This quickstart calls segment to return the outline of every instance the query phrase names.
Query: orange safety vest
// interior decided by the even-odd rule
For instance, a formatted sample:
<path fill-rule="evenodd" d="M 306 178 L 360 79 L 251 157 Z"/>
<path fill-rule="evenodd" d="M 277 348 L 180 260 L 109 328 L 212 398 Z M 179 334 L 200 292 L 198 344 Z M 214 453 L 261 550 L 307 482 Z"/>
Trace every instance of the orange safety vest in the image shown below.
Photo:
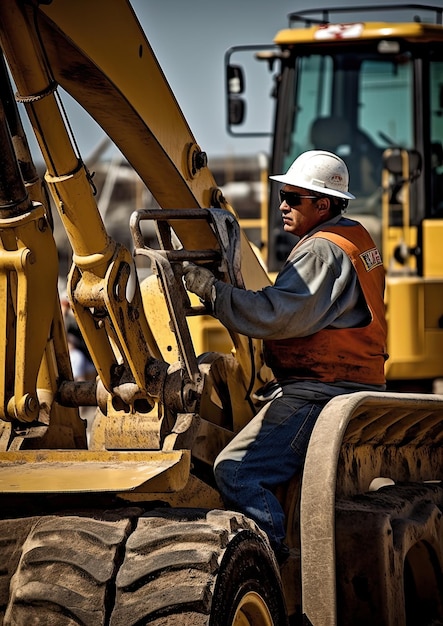
<path fill-rule="evenodd" d="M 366 384 L 385 384 L 384 364 L 388 356 L 386 352 L 386 339 L 387 331 L 383 296 L 385 281 L 385 274 L 380 253 L 368 232 L 356 221 L 352 226 L 331 226 L 310 236 L 326 239 L 338 245 L 349 257 L 356 271 L 362 291 L 371 315 L 371 321 L 367 326 L 341 329 L 327 328 L 306 337 L 264 341 L 265 361 L 273 371 L 277 379 L 308 379 L 329 382 L 348 381 Z"/>

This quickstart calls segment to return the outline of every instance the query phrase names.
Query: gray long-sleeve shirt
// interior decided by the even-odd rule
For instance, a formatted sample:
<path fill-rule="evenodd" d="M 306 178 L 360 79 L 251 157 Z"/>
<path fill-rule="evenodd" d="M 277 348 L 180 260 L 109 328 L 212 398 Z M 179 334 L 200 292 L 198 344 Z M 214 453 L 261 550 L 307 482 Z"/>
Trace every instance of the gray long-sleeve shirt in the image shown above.
<path fill-rule="evenodd" d="M 216 281 L 215 288 L 214 314 L 226 327 L 241 334 L 261 339 L 281 339 L 308 336 L 326 327 L 341 328 L 360 326 L 369 322 L 370 315 L 361 290 L 356 272 L 347 254 L 338 246 L 332 242 L 322 238 L 309 238 L 309 236 L 327 226 L 350 221 L 340 215 L 320 225 L 309 233 L 291 254 L 278 275 L 273 286 L 268 286 L 257 292 L 236 288 L 220 281 Z"/>

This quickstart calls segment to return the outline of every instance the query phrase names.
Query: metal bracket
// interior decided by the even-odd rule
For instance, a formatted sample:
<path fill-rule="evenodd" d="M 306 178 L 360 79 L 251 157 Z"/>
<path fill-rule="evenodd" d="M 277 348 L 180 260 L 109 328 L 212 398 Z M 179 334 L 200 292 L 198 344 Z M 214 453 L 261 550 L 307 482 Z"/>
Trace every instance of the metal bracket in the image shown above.
<path fill-rule="evenodd" d="M 134 245 L 134 255 L 145 255 L 151 260 L 152 268 L 157 274 L 161 283 L 173 328 L 175 333 L 180 356 L 189 377 L 197 387 L 201 386 L 201 377 L 186 317 L 209 314 L 206 306 L 192 306 L 182 280 L 182 263 L 187 262 L 211 264 L 214 272 L 239 287 L 244 285 L 241 273 L 240 238 L 240 229 L 234 214 L 222 209 L 159 209 L 135 211 L 131 216 L 130 227 Z M 174 242 L 174 234 L 171 223 L 177 220 L 204 220 L 209 223 L 218 243 L 218 250 L 211 249 L 203 250 L 186 250 L 178 247 Z M 143 220 L 155 220 L 160 249 L 158 250 L 145 246 L 140 224 Z"/>

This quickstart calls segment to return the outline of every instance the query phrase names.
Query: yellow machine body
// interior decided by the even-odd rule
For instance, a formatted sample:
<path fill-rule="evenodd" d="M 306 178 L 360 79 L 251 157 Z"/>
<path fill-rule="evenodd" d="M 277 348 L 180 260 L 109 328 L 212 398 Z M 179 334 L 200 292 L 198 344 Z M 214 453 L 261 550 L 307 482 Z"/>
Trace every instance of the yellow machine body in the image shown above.
<path fill-rule="evenodd" d="M 443 620 L 442 574 L 443 562 L 443 396 L 423 393 L 354 393 L 332 400 L 321 413 L 310 441 L 304 473 L 277 491 L 287 516 L 287 542 L 292 554 L 281 571 L 266 535 L 245 515 L 225 509 L 211 473 L 218 452 L 257 414 L 254 392 L 273 376 L 264 363 L 261 341 L 227 331 L 183 285 L 183 262 L 207 265 L 219 279 L 238 287 L 256 290 L 272 283 L 272 276 L 215 181 L 204 152 L 192 134 L 128 0 L 51 0 L 3 0 L 0 4 L 0 43 L 4 60 L 0 72 L 0 550 L 3 567 L 0 589 L 0 622 L 5 625 L 52 624 L 199 626 L 286 626 L 289 618 L 320 626 L 363 624 L 402 625 Z M 390 351 L 388 375 L 399 380 L 442 376 L 441 312 L 443 281 L 439 249 L 441 220 L 428 216 L 417 224 L 409 220 L 416 182 L 413 151 L 403 148 L 383 157 L 384 184 L 377 224 L 385 252 Z M 93 177 L 79 154 L 62 105 L 62 89 L 74 98 L 107 133 L 159 206 L 127 213 L 133 250 L 113 238 L 97 206 Z M 69 305 L 97 375 L 87 380 L 74 380 L 63 310 L 65 303 L 58 287 L 59 271 L 54 212 L 66 236 L 73 262 L 66 278 Z M 392 38 L 432 45 L 443 40 L 442 27 L 413 24 L 366 23 L 356 27 L 358 41 Z M 298 45 L 307 48 L 328 30 L 322 26 L 283 30 L 276 38 L 283 64 Z M 23 103 L 47 170 L 41 180 L 35 168 L 15 102 Z M 156 233 L 157 247 L 147 245 L 146 224 Z M 141 260 L 150 266 L 146 277 L 138 271 Z M 402 194 L 392 194 L 393 178 Z"/>

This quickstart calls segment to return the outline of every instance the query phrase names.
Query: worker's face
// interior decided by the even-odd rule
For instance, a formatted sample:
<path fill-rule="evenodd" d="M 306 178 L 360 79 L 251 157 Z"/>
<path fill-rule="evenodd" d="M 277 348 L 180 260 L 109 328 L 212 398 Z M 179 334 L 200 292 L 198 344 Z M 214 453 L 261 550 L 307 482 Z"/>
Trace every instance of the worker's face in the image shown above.
<path fill-rule="evenodd" d="M 284 230 L 297 236 L 302 237 L 311 230 L 321 223 L 330 218 L 330 202 L 328 198 L 322 197 L 318 198 L 312 197 L 313 193 L 303 188 L 286 185 L 282 188 L 282 192 L 290 192 L 299 194 L 300 198 L 292 200 L 290 196 L 287 199 L 283 199 L 279 207 L 282 215 Z M 296 204 L 296 206 L 290 206 L 290 204 Z"/>

